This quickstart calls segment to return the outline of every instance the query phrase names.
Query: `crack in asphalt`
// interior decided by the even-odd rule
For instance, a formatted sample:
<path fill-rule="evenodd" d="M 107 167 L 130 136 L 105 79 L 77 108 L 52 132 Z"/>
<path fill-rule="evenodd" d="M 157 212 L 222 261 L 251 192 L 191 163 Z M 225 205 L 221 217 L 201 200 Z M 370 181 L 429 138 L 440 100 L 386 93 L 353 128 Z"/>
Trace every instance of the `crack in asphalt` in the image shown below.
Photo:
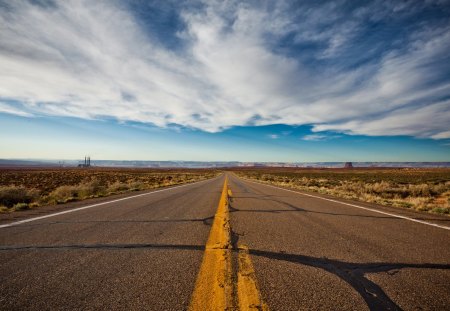
<path fill-rule="evenodd" d="M 13 246 L 0 246 L 0 251 L 28 250 L 57 250 L 80 249 L 106 250 L 129 249 L 160 249 L 191 250 L 195 250 L 204 251 L 206 246 L 198 245 L 192 245 L 182 244 L 178 245 L 168 244 L 147 244 L 142 244 L 80 244 L 58 245 L 35 245 Z"/>
<path fill-rule="evenodd" d="M 189 222 L 202 222 L 204 225 L 211 226 L 214 216 L 211 216 L 203 218 L 183 219 L 173 219 L 139 220 L 100 220 L 78 221 L 60 221 L 46 222 L 30 224 L 22 224 L 21 227 L 34 227 L 50 225 L 69 224 L 96 224 L 123 223 L 123 224 L 130 223 L 166 223 Z"/>
<path fill-rule="evenodd" d="M 373 273 L 385 272 L 392 275 L 405 268 L 424 269 L 433 269 L 450 270 L 450 264 L 439 264 L 425 263 L 421 264 L 409 263 L 352 263 L 324 258 L 319 258 L 303 255 L 261 250 L 249 249 L 249 254 L 270 259 L 284 261 L 303 265 L 321 269 L 333 274 L 343 280 L 359 293 L 366 303 L 370 310 L 402 310 L 384 292 L 378 285 L 366 278 L 366 274 Z M 0 246 L 0 251 L 42 250 L 75 250 L 79 249 L 100 250 L 119 250 L 140 249 L 147 250 L 152 249 L 175 250 L 186 250 L 205 251 L 205 245 L 192 245 L 186 244 L 180 245 L 164 244 L 74 244 L 72 245 L 46 245 L 34 246 L 30 245 L 20 246 Z M 232 252 L 239 252 L 237 245 L 240 234 L 232 231 L 232 243 L 233 247 Z"/>
<path fill-rule="evenodd" d="M 250 254 L 267 258 L 295 263 L 322 269 L 337 276 L 343 280 L 358 292 L 371 310 L 400 310 L 400 307 L 395 304 L 384 292 L 378 285 L 366 278 L 366 274 L 370 273 L 389 272 L 393 270 L 394 274 L 405 268 L 428 269 L 435 269 L 450 270 L 450 264 L 433 264 L 427 263 L 423 264 L 405 263 L 351 263 L 323 258 L 317 258 L 303 255 L 273 252 L 249 249 Z"/>
<path fill-rule="evenodd" d="M 349 263 L 341 261 L 324 258 L 319 258 L 303 255 L 291 254 L 284 252 L 274 252 L 261 250 L 249 249 L 249 254 L 270 259 L 285 261 L 321 269 L 335 275 L 352 287 L 363 298 L 370 310 L 401 310 L 401 308 L 385 293 L 381 287 L 366 277 L 367 274 L 372 273 L 386 272 L 390 275 L 394 275 L 404 268 L 429 269 L 439 269 L 450 270 L 450 264 L 434 264 L 428 263 L 420 264 L 398 263 Z M 323 214 L 335 216 L 361 217 L 391 219 L 395 220 L 400 218 L 385 216 L 372 216 L 348 214 L 311 211 L 280 200 L 274 199 L 275 195 L 268 195 L 253 188 L 251 189 L 246 185 L 240 181 L 234 181 L 237 185 L 246 196 L 235 196 L 234 199 L 250 199 L 268 201 L 284 205 L 290 209 L 278 210 L 246 210 L 238 209 L 230 205 L 230 213 L 237 212 L 273 213 L 296 212 Z M 240 237 L 235 234 L 237 239 Z"/>

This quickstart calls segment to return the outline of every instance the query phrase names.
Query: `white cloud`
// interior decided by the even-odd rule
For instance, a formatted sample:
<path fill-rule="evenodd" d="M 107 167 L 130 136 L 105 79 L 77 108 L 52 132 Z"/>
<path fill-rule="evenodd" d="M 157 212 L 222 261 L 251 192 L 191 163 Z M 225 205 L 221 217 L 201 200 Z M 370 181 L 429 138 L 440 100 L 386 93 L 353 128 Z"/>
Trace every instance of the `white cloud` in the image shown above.
<path fill-rule="evenodd" d="M 448 128 L 448 114 L 450 106 L 450 100 L 448 100 L 427 106 L 418 108 L 408 107 L 398 109 L 388 114 L 368 120 L 356 120 L 335 124 L 324 124 L 314 126 L 313 131 L 319 132 L 332 130 L 352 134 L 360 134 L 370 136 L 387 135 L 391 136 L 398 135 L 408 135 L 420 137 L 428 137 L 436 139 L 450 138 L 447 136 L 450 132 L 439 130 Z"/>
<path fill-rule="evenodd" d="M 4 113 L 16 115 L 25 117 L 29 117 L 33 116 L 31 114 L 26 112 L 11 105 L 4 103 L 0 102 L 0 113 Z"/>
<path fill-rule="evenodd" d="M 313 124 L 315 131 L 331 130 L 366 135 L 407 135 L 439 139 L 447 137 L 450 121 L 450 103 L 440 99 L 450 94 L 450 85 L 436 81 L 437 77 L 448 74 L 449 66 L 442 63 L 450 49 L 450 28 L 426 29 L 414 35 L 406 47 L 386 53 L 379 62 L 371 62 L 349 71 L 331 68 L 318 71 L 302 62 L 302 50 L 297 57 L 284 55 L 273 48 L 272 41 L 293 31 L 298 42 L 311 41 L 325 43 L 325 48 L 315 57 L 329 59 L 340 53 L 350 43 L 366 13 L 359 11 L 360 16 L 322 31 L 318 23 L 325 14 L 330 21 L 339 21 L 334 5 L 328 4 L 325 9 L 309 10 L 300 24 L 285 2 L 276 2 L 269 6 L 254 7 L 244 3 L 231 1 L 206 1 L 205 9 L 194 11 L 186 9 L 180 13 L 186 28 L 178 33 L 185 46 L 181 50 L 169 50 L 143 30 L 133 15 L 110 1 L 58 1 L 55 7 L 45 7 L 17 1 L 0 13 L 0 98 L 20 101 L 25 108 L 21 110 L 10 105 L 0 109 L 10 113 L 43 114 L 92 118 L 112 117 L 125 121 L 138 121 L 164 127 L 172 123 L 212 132 L 236 125 Z"/>
<path fill-rule="evenodd" d="M 450 139 L 450 131 L 444 131 L 442 132 L 441 132 L 431 136 L 431 138 L 436 139 Z"/>
<path fill-rule="evenodd" d="M 309 141 L 322 141 L 327 139 L 327 137 L 326 135 L 316 134 L 309 134 L 311 135 L 306 135 L 301 138 L 302 140 Z"/>
<path fill-rule="evenodd" d="M 274 139 L 278 139 L 279 137 L 279 135 L 275 134 L 272 134 L 268 135 L 269 138 Z"/>
<path fill-rule="evenodd" d="M 310 134 L 302 137 L 301 139 L 307 141 L 324 141 L 332 139 L 342 137 L 339 135 L 334 135 L 326 134 L 328 135 L 322 134 Z"/>

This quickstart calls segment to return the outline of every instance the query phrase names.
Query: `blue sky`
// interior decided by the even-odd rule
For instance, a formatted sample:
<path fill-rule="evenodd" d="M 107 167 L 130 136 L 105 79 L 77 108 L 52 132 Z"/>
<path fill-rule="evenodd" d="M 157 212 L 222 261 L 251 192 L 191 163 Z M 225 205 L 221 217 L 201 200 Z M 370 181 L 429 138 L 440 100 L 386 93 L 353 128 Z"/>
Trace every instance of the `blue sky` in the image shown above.
<path fill-rule="evenodd" d="M 0 1 L 0 158 L 33 158 L 76 159 L 88 154 L 97 159 L 286 161 L 450 161 L 450 1 L 131 1 Z"/>

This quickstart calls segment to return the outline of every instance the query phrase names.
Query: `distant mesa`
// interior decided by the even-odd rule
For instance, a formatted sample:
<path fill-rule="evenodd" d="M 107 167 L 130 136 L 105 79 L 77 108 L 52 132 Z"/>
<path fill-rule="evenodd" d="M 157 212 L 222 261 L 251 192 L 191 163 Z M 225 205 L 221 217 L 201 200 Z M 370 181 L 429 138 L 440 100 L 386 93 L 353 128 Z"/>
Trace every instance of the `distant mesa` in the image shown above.
<path fill-rule="evenodd" d="M 344 168 L 353 168 L 353 166 L 352 162 L 346 162 L 344 166 Z"/>

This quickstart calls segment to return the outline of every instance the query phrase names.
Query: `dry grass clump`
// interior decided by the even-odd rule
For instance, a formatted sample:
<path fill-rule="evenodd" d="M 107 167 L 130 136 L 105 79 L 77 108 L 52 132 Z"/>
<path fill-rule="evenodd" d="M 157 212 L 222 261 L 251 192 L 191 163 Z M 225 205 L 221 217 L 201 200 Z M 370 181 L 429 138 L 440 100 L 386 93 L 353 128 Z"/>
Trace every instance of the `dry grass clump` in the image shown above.
<path fill-rule="evenodd" d="M 108 186 L 108 191 L 112 194 L 121 193 L 129 190 L 130 189 L 130 185 L 129 184 L 117 181 Z"/>
<path fill-rule="evenodd" d="M 106 193 L 106 187 L 97 180 L 93 178 L 93 180 L 76 185 L 72 186 L 61 186 L 57 188 L 46 197 L 44 197 L 42 201 L 50 203 L 64 203 L 72 201 L 81 200 L 89 198 L 104 196 Z"/>
<path fill-rule="evenodd" d="M 24 187 L 18 186 L 2 186 L 0 189 L 0 211 L 11 210 L 21 210 L 29 208 L 31 203 L 36 200 L 39 196 L 39 192 L 35 189 L 28 189 Z"/>
<path fill-rule="evenodd" d="M 0 212 L 7 212 L 21 210 L 45 205 L 58 204 L 128 192 L 150 189 L 198 181 L 216 176 L 219 172 L 211 170 L 187 170 L 183 171 L 177 170 L 133 169 L 45 169 L 36 170 L 16 169 L 0 169 Z"/>
<path fill-rule="evenodd" d="M 257 171 L 246 170 L 238 171 L 237 174 L 243 177 L 249 178 L 276 185 L 289 187 L 301 190 L 318 192 L 344 198 L 397 207 L 410 208 L 417 210 L 443 214 L 450 214 L 450 170 L 446 169 L 436 170 L 425 169 L 407 170 L 375 170 L 309 170 L 290 172 L 269 172 L 261 170 Z"/>

